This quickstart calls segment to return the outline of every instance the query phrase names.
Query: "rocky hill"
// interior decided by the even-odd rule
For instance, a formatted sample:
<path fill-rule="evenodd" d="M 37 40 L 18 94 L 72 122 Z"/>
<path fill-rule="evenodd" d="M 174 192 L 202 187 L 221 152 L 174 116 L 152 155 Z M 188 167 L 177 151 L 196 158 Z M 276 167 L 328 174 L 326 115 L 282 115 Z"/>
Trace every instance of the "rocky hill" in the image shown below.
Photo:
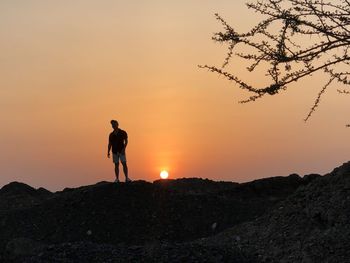
<path fill-rule="evenodd" d="M 347 239 L 349 235 L 350 164 L 345 164 L 326 176 L 308 175 L 303 177 L 293 174 L 287 177 L 273 177 L 242 184 L 227 182 L 217 182 L 196 178 L 169 180 L 159 180 L 154 182 L 136 181 L 128 184 L 103 182 L 92 185 L 52 193 L 43 189 L 34 189 L 22 183 L 12 183 L 3 187 L 0 191 L 0 260 L 7 262 L 257 262 L 345 262 L 350 257 Z"/>
<path fill-rule="evenodd" d="M 257 262 L 323 262 L 346 263 L 350 262 L 350 162 L 344 164 L 330 173 L 304 186 L 300 187 L 291 195 L 272 210 L 255 220 L 238 225 L 202 242 L 207 245 L 224 244 L 239 247 L 241 251 L 254 256 Z"/>
<path fill-rule="evenodd" d="M 7 210 L 16 209 L 26 208 L 40 203 L 50 197 L 52 194 L 51 192 L 43 188 L 35 189 L 32 187 L 22 183 L 17 182 L 13 182 L 3 186 L 0 190 L 0 213 Z"/>

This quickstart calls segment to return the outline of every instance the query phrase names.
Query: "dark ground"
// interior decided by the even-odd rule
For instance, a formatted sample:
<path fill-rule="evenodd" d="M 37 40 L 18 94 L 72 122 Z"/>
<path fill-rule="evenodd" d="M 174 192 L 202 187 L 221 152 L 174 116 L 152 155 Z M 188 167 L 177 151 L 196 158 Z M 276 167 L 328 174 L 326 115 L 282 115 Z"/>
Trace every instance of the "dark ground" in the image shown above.
<path fill-rule="evenodd" d="M 350 262 L 350 162 L 324 176 L 312 175 L 301 177 L 295 174 L 285 177 L 273 177 L 242 184 L 227 182 L 217 182 L 194 178 L 156 181 L 152 183 L 137 181 L 128 184 L 122 183 L 118 184 L 103 182 L 93 185 L 52 193 L 42 188 L 36 189 L 21 183 L 13 182 L 0 189 L 0 262 L 7 262 L 245 262 Z"/>

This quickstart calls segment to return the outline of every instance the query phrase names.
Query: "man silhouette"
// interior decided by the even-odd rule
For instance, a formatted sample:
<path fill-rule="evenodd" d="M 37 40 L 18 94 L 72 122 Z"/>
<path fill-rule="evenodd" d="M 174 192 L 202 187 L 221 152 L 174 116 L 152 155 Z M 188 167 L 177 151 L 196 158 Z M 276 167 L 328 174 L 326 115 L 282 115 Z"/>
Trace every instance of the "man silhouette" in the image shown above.
<path fill-rule="evenodd" d="M 107 155 L 109 159 L 110 157 L 110 151 L 112 148 L 113 160 L 113 161 L 115 165 L 115 177 L 116 175 L 115 183 L 119 182 L 119 159 L 122 164 L 125 177 L 125 182 L 129 182 L 131 181 L 128 176 L 128 166 L 127 168 L 125 149 L 128 143 L 128 137 L 127 133 L 123 130 L 119 128 L 119 123 L 115 120 L 111 120 L 111 124 L 113 129 L 113 133 L 112 131 L 109 136 L 108 150 L 108 154 Z"/>

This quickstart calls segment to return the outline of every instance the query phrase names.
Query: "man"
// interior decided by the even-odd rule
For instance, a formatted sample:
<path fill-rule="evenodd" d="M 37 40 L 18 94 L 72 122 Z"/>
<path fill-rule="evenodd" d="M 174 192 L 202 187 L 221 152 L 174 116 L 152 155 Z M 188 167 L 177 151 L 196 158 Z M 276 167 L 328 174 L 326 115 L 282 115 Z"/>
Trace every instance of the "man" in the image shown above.
<path fill-rule="evenodd" d="M 112 131 L 109 136 L 108 153 L 107 155 L 109 159 L 110 157 L 110 151 L 112 148 L 113 160 L 113 161 L 115 165 L 115 175 L 116 177 L 115 182 L 118 183 L 119 181 L 119 159 L 122 164 L 125 177 L 125 182 L 129 182 L 131 181 L 128 176 L 128 166 L 127 168 L 125 149 L 128 143 L 128 136 L 126 132 L 125 131 L 118 128 L 119 126 L 118 122 L 115 120 L 111 120 L 111 124 L 113 129 L 113 133 Z"/>

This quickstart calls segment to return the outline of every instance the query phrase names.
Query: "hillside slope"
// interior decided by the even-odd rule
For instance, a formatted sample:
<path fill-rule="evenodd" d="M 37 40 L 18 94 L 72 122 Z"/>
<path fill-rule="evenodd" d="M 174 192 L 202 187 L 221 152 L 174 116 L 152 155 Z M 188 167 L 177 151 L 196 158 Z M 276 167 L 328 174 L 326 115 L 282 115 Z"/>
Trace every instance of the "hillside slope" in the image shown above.
<path fill-rule="evenodd" d="M 249 255 L 255 255 L 258 262 L 322 262 L 346 263 L 350 261 L 350 161 L 337 168 L 332 172 L 308 184 L 297 189 L 294 193 L 272 210 L 256 220 L 236 226 L 202 242 L 206 244 L 224 244 L 239 248 Z"/>
<path fill-rule="evenodd" d="M 26 185 L 18 183 L 11 183 L 0 190 L 3 206 L 0 205 L 0 251 L 2 260 L 18 262 L 53 262 L 60 254 L 63 259 L 56 262 L 80 262 L 73 259 L 85 257 L 86 263 L 92 258 L 97 262 L 106 262 L 104 258 L 108 256 L 114 263 L 116 259 L 133 260 L 152 258 L 161 262 L 184 262 L 180 255 L 200 261 L 206 259 L 210 262 L 223 262 L 229 260 L 233 262 L 249 262 L 252 254 L 250 250 L 243 253 L 239 247 L 233 247 L 224 242 L 217 243 L 213 241 L 202 243 L 194 240 L 212 236 L 224 230 L 242 223 L 256 220 L 271 210 L 301 187 L 318 180 L 318 174 L 302 177 L 294 174 L 287 177 L 273 177 L 242 184 L 223 182 L 216 182 L 196 178 L 158 181 L 152 183 L 137 181 L 129 184 L 101 182 L 97 184 L 51 193 L 42 189 L 36 190 Z M 11 207 L 6 200 L 17 200 Z"/>

